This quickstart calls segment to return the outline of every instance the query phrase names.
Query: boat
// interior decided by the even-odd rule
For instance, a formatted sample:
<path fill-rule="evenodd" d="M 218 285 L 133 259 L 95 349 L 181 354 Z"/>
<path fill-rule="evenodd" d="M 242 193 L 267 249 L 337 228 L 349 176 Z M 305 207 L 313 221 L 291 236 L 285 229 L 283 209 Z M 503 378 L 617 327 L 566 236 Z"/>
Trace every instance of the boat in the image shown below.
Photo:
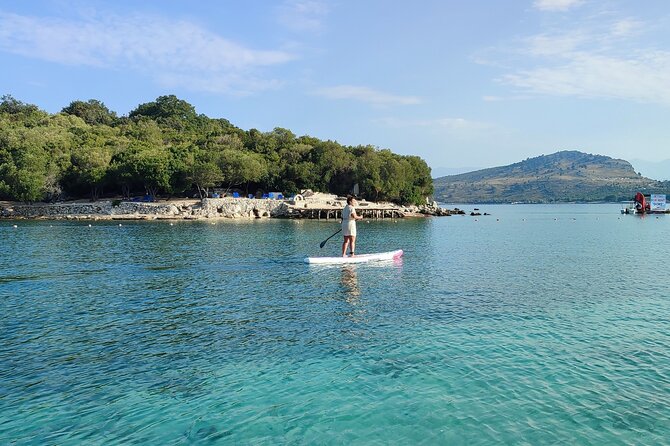
<path fill-rule="evenodd" d="M 645 195 L 638 191 L 633 199 L 635 208 L 636 214 L 643 214 L 649 212 L 651 209 L 650 203 Z"/>
<path fill-rule="evenodd" d="M 645 195 L 641 192 L 637 192 L 633 200 L 628 202 L 622 202 L 626 205 L 621 210 L 621 214 L 635 214 L 639 215 L 650 214 L 666 214 L 670 212 L 667 207 L 665 194 L 655 194 Z"/>
<path fill-rule="evenodd" d="M 387 252 L 379 253 L 363 254 L 350 257 L 308 257 L 304 259 L 305 263 L 312 264 L 339 264 L 362 263 L 373 261 L 394 260 L 399 259 L 403 254 L 403 250 L 396 250 Z"/>

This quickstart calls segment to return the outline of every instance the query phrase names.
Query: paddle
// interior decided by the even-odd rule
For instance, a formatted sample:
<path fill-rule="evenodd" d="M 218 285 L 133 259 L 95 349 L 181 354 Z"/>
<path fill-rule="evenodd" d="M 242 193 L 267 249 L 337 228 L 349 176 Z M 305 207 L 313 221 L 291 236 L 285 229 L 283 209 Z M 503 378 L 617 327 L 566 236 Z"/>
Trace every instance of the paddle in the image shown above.
<path fill-rule="evenodd" d="M 328 240 L 335 236 L 336 235 L 340 232 L 342 231 L 341 227 L 340 229 L 326 239 L 320 243 L 320 248 L 323 248 Z"/>

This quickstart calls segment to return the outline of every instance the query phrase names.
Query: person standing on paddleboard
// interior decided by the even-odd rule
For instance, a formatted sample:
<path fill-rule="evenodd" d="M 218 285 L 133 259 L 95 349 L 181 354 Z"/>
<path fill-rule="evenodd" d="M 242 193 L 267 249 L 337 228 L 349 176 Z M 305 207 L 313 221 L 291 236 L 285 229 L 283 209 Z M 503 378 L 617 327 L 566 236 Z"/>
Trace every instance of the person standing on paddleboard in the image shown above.
<path fill-rule="evenodd" d="M 355 208 L 357 202 L 353 196 L 349 195 L 347 198 L 347 205 L 343 208 L 342 215 L 342 230 L 344 238 L 342 249 L 342 256 L 346 258 L 347 248 L 349 248 L 350 256 L 355 256 L 356 228 L 356 220 L 362 220 L 361 216 L 357 215 Z"/>

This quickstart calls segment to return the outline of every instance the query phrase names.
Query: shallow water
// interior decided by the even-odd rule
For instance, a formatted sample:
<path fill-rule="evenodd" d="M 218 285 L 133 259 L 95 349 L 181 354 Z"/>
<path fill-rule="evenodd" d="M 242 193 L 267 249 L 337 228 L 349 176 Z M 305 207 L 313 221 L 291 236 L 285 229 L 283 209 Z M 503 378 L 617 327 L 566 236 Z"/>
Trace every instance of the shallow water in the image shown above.
<path fill-rule="evenodd" d="M 663 444 L 670 435 L 670 309 L 666 266 L 670 216 L 621 216 L 617 205 L 517 205 L 513 206 L 478 206 L 490 215 L 359 223 L 358 253 L 405 249 L 402 261 L 328 267 L 304 265 L 306 255 L 337 255 L 340 240 L 336 236 L 320 251 L 319 243 L 339 228 L 335 222 L 265 220 L 249 222 L 161 222 L 109 223 L 0 221 L 0 444 L 393 444 Z"/>

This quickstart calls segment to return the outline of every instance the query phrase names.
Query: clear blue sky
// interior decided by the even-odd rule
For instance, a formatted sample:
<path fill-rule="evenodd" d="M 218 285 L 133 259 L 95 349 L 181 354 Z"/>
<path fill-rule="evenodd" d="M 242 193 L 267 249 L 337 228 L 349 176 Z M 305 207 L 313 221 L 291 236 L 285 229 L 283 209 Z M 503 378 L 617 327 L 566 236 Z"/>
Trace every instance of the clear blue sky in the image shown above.
<path fill-rule="evenodd" d="M 464 169 L 498 166 L 561 150 L 576 150 L 631 160 L 661 161 L 670 157 L 670 3 L 665 0 L 417 0 L 409 3 L 384 0 L 187 1 L 167 0 L 122 1 L 0 0 L 0 92 L 56 113 L 74 100 L 99 99 L 121 116 L 161 95 L 174 94 L 194 105 L 198 113 L 225 118 L 241 128 L 267 131 L 277 127 L 349 145 L 369 144 L 403 154 L 418 154 L 439 174 L 447 168 Z"/>

